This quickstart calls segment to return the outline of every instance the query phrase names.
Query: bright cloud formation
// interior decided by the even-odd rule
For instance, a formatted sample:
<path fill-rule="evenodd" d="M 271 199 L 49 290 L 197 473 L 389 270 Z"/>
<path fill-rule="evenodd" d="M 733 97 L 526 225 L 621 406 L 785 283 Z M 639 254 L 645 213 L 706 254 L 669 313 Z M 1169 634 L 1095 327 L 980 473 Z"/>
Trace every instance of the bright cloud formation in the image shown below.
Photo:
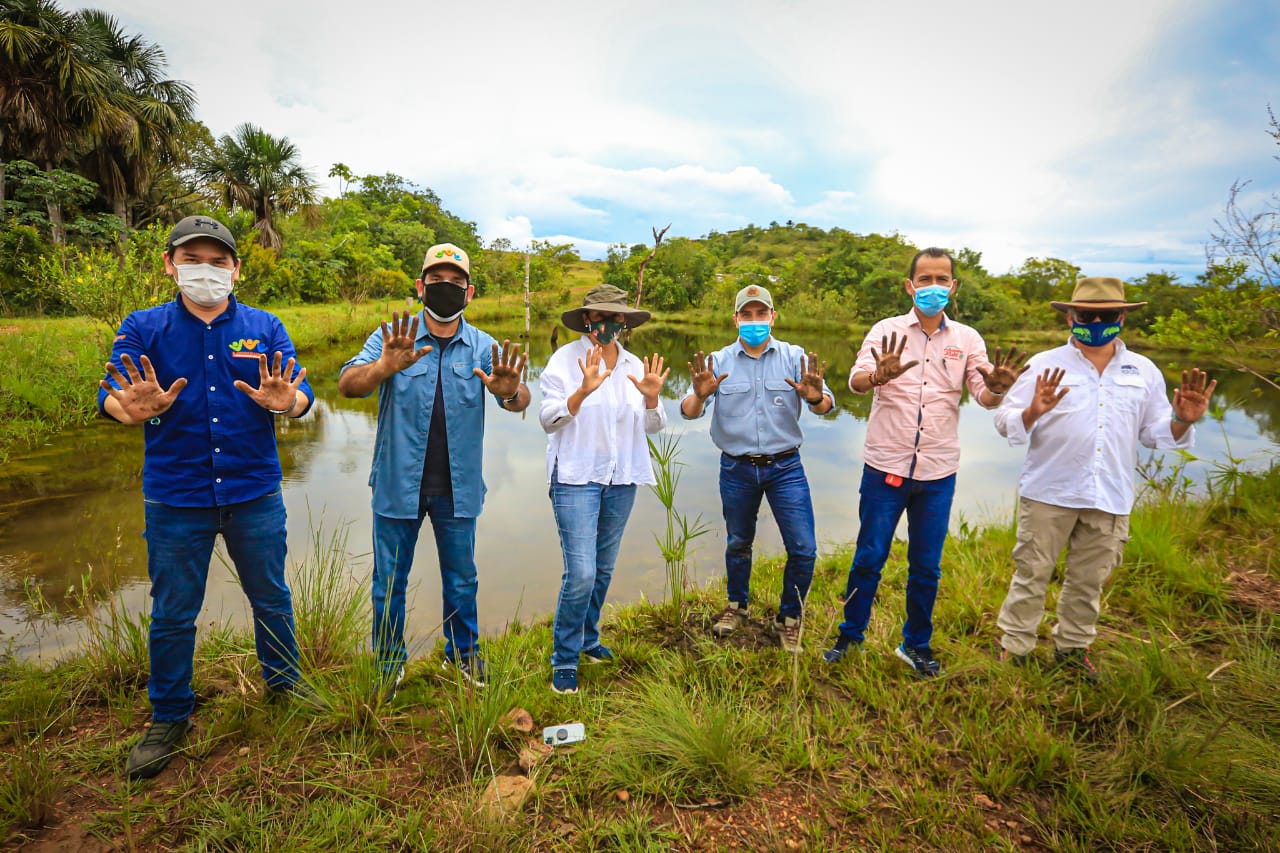
<path fill-rule="evenodd" d="M 1060 6 L 998 0 L 974 3 L 852 4 L 835 0 L 685 4 L 559 2 L 534 7 L 511 2 L 442 8 L 370 1 L 358 8 L 330 2 L 223 3 L 216 39 L 156 0 L 97 3 L 168 49 L 172 75 L 193 83 L 201 99 L 200 118 L 218 135 L 247 120 L 294 140 L 320 176 L 339 160 L 360 173 L 393 171 L 437 191 L 454 211 L 477 222 L 484 236 L 520 243 L 554 234 L 595 255 L 610 243 L 646 240 L 650 226 L 674 222 L 672 233 L 690 235 L 788 219 L 858 231 L 900 232 L 914 240 L 981 249 L 990 267 L 1001 271 L 1032 255 L 1057 255 L 1105 273 L 1122 265 L 1190 268 L 1202 261 L 1201 244 L 1232 180 L 1268 172 L 1273 145 L 1262 131 L 1280 62 L 1264 33 L 1280 29 L 1280 12 L 1238 0 L 1210 8 L 1184 0 L 1086 1 Z"/>

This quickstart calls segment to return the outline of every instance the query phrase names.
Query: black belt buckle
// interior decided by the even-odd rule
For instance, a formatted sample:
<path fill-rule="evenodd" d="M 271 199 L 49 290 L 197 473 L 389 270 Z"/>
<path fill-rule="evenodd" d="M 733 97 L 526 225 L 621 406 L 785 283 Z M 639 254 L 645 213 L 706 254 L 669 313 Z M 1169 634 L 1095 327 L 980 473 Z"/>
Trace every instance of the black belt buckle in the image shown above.
<path fill-rule="evenodd" d="M 731 457 L 739 461 L 746 462 L 754 466 L 759 467 L 772 465 L 779 461 L 789 458 L 798 452 L 798 448 L 794 448 L 777 454 L 748 454 L 735 457 Z"/>

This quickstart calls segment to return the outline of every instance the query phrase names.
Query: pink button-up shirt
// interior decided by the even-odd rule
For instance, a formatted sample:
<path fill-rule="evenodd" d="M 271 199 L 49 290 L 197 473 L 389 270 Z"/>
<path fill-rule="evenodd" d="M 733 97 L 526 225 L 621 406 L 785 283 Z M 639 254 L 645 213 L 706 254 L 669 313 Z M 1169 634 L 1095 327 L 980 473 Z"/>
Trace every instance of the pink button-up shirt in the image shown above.
<path fill-rule="evenodd" d="M 977 369 L 992 370 L 983 338 L 975 329 L 947 318 L 932 336 L 925 333 L 914 310 L 906 314 L 881 320 L 872 327 L 863 342 L 850 375 L 850 384 L 855 371 L 874 373 L 876 365 L 870 349 L 882 350 L 882 340 L 896 333 L 900 342 L 905 335 L 907 343 L 901 359 L 905 363 L 916 359 L 921 363 L 887 384 L 876 387 L 866 434 L 864 462 L 871 467 L 906 478 L 929 481 L 946 477 L 958 471 L 960 454 L 958 429 L 959 407 L 963 387 L 967 383 L 971 396 L 980 401 L 985 384 Z"/>

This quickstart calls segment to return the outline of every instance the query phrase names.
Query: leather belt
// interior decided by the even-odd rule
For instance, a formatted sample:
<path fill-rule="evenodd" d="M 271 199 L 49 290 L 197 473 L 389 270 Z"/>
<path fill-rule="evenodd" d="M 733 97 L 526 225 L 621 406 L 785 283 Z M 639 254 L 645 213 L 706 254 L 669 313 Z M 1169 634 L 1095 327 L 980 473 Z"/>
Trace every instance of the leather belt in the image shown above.
<path fill-rule="evenodd" d="M 755 466 L 767 466 L 789 458 L 798 454 L 799 448 L 798 447 L 775 454 L 754 454 L 738 455 L 724 454 L 729 458 L 735 461 L 748 463 Z"/>

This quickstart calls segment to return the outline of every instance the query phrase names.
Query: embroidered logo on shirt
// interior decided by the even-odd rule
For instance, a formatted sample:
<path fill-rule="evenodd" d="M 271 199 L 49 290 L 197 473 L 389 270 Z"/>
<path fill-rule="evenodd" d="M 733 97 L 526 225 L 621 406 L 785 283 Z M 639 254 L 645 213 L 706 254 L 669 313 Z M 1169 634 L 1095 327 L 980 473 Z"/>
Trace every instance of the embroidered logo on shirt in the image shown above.
<path fill-rule="evenodd" d="M 959 347 L 949 346 L 944 348 L 943 353 L 943 358 L 947 360 L 962 360 L 964 357 L 964 351 Z"/>
<path fill-rule="evenodd" d="M 1140 373 L 1139 369 L 1136 365 L 1130 364 L 1123 364 L 1120 368 L 1122 374 L 1132 374 L 1136 375 Z"/>
<path fill-rule="evenodd" d="M 227 344 L 232 351 L 232 357 L 239 357 L 256 358 L 259 353 L 267 353 L 267 346 L 259 339 L 242 339 Z"/>

